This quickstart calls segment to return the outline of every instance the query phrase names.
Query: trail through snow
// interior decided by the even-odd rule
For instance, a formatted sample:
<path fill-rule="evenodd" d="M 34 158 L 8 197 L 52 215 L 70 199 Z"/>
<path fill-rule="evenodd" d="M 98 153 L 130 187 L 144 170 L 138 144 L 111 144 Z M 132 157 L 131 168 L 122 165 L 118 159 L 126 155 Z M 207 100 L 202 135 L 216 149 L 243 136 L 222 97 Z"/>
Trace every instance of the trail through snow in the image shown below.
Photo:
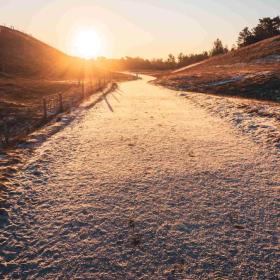
<path fill-rule="evenodd" d="M 252 141 L 249 137 L 241 134 L 227 122 L 210 114 L 187 99 L 177 97 L 175 92 L 148 84 L 149 77 L 143 75 L 143 80 L 123 83 L 120 91 L 109 96 L 97 106 L 85 111 L 75 120 L 36 149 L 33 156 L 14 180 L 19 190 L 11 196 L 11 207 L 9 211 L 9 224 L 1 228 L 0 275 L 7 279 L 212 279 L 222 277 L 226 279 L 276 279 L 279 272 L 279 193 L 280 189 L 279 158 Z"/>

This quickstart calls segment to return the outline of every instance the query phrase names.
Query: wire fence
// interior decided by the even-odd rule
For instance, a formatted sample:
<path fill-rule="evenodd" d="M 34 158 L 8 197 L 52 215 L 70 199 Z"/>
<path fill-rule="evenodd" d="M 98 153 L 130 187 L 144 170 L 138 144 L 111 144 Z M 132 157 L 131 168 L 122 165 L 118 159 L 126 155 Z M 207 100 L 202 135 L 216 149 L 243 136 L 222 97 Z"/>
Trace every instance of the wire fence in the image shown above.
<path fill-rule="evenodd" d="M 32 105 L 21 105 L 13 107 L 8 106 L 4 103 L 2 107 L 0 101 L 0 148 L 9 145 L 23 137 L 49 121 L 52 118 L 62 112 L 68 111 L 77 106 L 85 99 L 89 97 L 89 96 L 105 87 L 111 80 L 108 76 L 99 76 L 99 78 L 91 79 L 86 82 L 84 81 L 72 84 L 64 91 L 32 100 Z M 0 33 L 14 32 L 18 32 L 18 34 L 29 39 L 31 35 L 14 28 L 14 26 L 6 26 L 6 24 L 0 25 Z M 0 59 L 0 71 L 5 72 L 6 66 L 3 59 Z M 31 40 L 36 40 L 42 44 L 44 43 L 34 38 Z"/>
<path fill-rule="evenodd" d="M 43 125 L 60 113 L 69 111 L 73 108 L 78 106 L 82 101 L 88 98 L 93 94 L 105 88 L 109 84 L 110 80 L 106 79 L 98 79 L 98 80 L 86 82 L 82 82 L 78 84 L 71 85 L 68 89 L 58 93 L 47 96 L 36 101 L 34 106 L 29 106 L 21 107 L 11 113 L 4 116 L 0 121 L 0 147 L 7 146 L 29 134 L 37 128 Z"/>

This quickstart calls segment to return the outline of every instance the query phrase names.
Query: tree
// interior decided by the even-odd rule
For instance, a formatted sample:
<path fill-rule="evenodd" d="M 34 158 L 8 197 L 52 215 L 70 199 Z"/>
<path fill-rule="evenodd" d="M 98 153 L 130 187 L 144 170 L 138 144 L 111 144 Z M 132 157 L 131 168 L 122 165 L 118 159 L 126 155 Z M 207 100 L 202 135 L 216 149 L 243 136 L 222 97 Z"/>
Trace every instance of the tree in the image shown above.
<path fill-rule="evenodd" d="M 172 68 L 174 68 L 176 65 L 176 59 L 174 55 L 170 54 L 169 53 L 167 60 L 167 64 Z"/>
<path fill-rule="evenodd" d="M 267 17 L 259 20 L 259 23 L 253 30 L 254 35 L 256 39 L 256 41 L 258 41 L 273 37 L 274 36 L 280 35 L 280 17 L 278 16 L 279 17 L 271 18 Z"/>
<path fill-rule="evenodd" d="M 237 43 L 238 47 L 243 47 L 256 42 L 256 41 L 253 34 L 249 29 L 250 28 L 246 27 L 239 33 L 239 35 Z"/>
<path fill-rule="evenodd" d="M 183 65 L 185 57 L 183 53 L 181 52 L 178 56 L 177 58 L 178 62 L 178 63 L 180 66 Z"/>
<path fill-rule="evenodd" d="M 227 47 L 224 47 L 222 42 L 219 38 L 214 41 L 212 50 L 210 51 L 210 55 L 213 56 L 214 56 L 227 53 L 228 51 Z"/>
<path fill-rule="evenodd" d="M 239 34 L 238 40 L 237 41 L 238 47 L 244 47 L 262 40 L 273 37 L 279 35 L 280 35 L 280 18 L 278 15 L 277 17 L 271 18 L 268 17 L 260 19 L 258 25 L 250 30 L 248 27 L 245 27 Z"/>
<path fill-rule="evenodd" d="M 236 50 L 237 48 L 238 47 L 234 44 L 233 44 L 230 50 L 231 52 Z"/>

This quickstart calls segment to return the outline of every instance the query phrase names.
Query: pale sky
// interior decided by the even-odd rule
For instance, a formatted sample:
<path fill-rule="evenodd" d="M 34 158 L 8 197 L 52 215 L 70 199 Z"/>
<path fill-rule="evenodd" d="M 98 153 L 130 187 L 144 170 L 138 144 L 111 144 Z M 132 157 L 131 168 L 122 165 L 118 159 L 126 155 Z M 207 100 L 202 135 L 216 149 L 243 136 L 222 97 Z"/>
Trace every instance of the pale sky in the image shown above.
<path fill-rule="evenodd" d="M 12 25 L 31 34 L 41 40 L 69 54 L 76 54 L 73 48 L 73 36 L 82 30 L 94 30 L 100 39 L 100 50 L 98 54 L 109 57 L 138 56 L 149 58 L 166 57 L 170 52 L 176 55 L 180 52 L 186 53 L 197 52 L 210 49 L 213 41 L 218 37 L 230 47 L 236 40 L 239 32 L 244 26 L 254 27 L 260 18 L 268 16 L 273 17 L 280 14 L 280 0 L 0 0 L 0 24 Z"/>

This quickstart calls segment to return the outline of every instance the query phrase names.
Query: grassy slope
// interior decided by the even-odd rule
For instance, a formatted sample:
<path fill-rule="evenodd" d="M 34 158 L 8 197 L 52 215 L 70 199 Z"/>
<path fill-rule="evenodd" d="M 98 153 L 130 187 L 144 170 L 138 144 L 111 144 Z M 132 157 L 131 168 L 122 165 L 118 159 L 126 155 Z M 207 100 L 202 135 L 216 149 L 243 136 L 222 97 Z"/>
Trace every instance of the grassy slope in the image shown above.
<path fill-rule="evenodd" d="M 5 77 L 5 74 L 19 76 L 28 78 L 29 77 L 60 78 L 66 78 L 75 77 L 81 72 L 82 60 L 74 57 L 69 56 L 28 35 L 21 32 L 4 27 L 0 27 L 0 71 Z"/>
<path fill-rule="evenodd" d="M 63 93 L 63 101 L 68 104 L 76 104 L 80 101 L 79 97 L 83 96 L 82 91 L 82 87 L 76 82 L 82 78 L 84 72 L 86 81 L 85 90 L 93 92 L 100 86 L 99 80 L 107 76 L 108 71 L 95 67 L 88 61 L 69 56 L 50 46 L 24 33 L 5 27 L 0 27 L 0 135 L 3 128 L 3 123 L 8 123 L 13 126 L 18 126 L 22 127 L 33 123 L 37 123 L 42 117 L 42 110 L 43 98 L 59 93 Z M 110 77 L 116 81 L 128 80 L 133 76 L 118 73 L 111 73 Z"/>
<path fill-rule="evenodd" d="M 231 52 L 227 54 L 211 58 L 196 66 L 180 71 L 167 73 L 158 77 L 156 83 L 173 88 L 181 90 L 195 91 L 231 95 L 235 95 L 253 98 L 276 100 L 280 100 L 280 35 L 273 38 L 268 39 L 250 46 Z"/>
<path fill-rule="evenodd" d="M 50 46 L 26 34 L 6 27 L 0 26 L 0 117 L 5 112 L 9 111 L 9 107 L 20 107 L 36 105 L 39 102 L 41 102 L 42 97 L 64 91 L 76 80 L 82 76 L 82 72 L 84 61 L 81 59 L 69 56 Z M 94 68 L 93 71 L 97 72 Z"/>

